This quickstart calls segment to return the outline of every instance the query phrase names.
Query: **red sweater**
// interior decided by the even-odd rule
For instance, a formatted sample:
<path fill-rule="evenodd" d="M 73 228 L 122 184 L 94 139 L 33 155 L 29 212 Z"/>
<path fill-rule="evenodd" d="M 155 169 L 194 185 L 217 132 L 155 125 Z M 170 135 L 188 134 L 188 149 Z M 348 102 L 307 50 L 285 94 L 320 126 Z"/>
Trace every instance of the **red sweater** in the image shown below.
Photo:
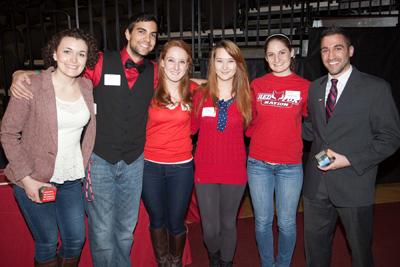
<path fill-rule="evenodd" d="M 192 142 L 190 134 L 190 110 L 180 105 L 172 109 L 150 105 L 146 133 L 146 141 L 144 151 L 144 158 L 151 161 L 170 163 L 174 163 L 189 160 L 192 158 Z M 190 88 L 192 90 L 199 86 L 191 81 Z"/>
<path fill-rule="evenodd" d="M 302 116 L 307 116 L 307 102 L 309 82 L 295 74 L 291 74 L 284 77 L 279 77 L 269 73 L 256 79 L 250 84 L 253 92 L 253 119 L 246 133 L 251 139 L 249 151 L 249 156 L 256 159 L 272 163 L 287 164 L 297 164 L 302 162 L 302 151 L 303 145 L 301 135 Z"/>
<path fill-rule="evenodd" d="M 230 105 L 227 112 L 228 114 L 226 127 L 223 132 L 217 131 L 218 112 L 218 108 L 214 108 L 213 102 L 211 98 L 206 99 L 202 106 L 198 110 L 199 102 L 202 96 L 202 92 L 200 91 L 194 95 L 193 101 L 192 124 L 192 135 L 199 131 L 198 139 L 194 158 L 195 166 L 195 183 L 209 183 L 232 184 L 244 184 L 247 182 L 245 145 L 243 135 L 244 130 L 243 125 L 243 119 L 237 107 L 235 101 Z"/>

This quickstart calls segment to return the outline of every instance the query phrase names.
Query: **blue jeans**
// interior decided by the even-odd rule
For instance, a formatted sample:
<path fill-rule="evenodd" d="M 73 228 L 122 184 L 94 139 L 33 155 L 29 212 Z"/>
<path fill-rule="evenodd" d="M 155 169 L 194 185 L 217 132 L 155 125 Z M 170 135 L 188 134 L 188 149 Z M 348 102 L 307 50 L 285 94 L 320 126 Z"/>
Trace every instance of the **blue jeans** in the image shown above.
<path fill-rule="evenodd" d="M 119 266 L 117 267 L 131 266 L 130 259 L 130 253 L 133 242 L 133 232 L 137 222 L 140 199 L 142 187 L 143 165 L 143 154 L 129 165 L 122 161 L 112 164 L 93 153 L 90 160 L 90 168 L 94 199 L 91 201 L 85 201 L 86 211 L 88 216 L 89 230 L 89 242 L 94 266 Z"/>
<path fill-rule="evenodd" d="M 261 261 L 263 267 L 276 266 L 283 267 L 290 266 L 292 256 L 296 241 L 296 214 L 303 181 L 303 171 L 302 164 L 271 164 L 258 160 L 249 157 L 247 165 L 248 179 L 251 196 L 255 215 L 255 226 L 256 238 Z M 272 227 L 274 216 L 274 191 L 275 195 L 279 234 L 278 249 L 278 255 L 276 261 L 274 259 L 274 252 Z"/>
<path fill-rule="evenodd" d="M 150 219 L 150 227 L 153 229 L 166 228 L 173 235 L 178 235 L 187 231 L 184 222 L 186 213 L 191 196 L 193 187 L 193 161 L 181 164 L 161 164 L 145 161 L 144 166 L 143 185 L 142 198 Z"/>
<path fill-rule="evenodd" d="M 25 192 L 21 187 L 14 185 L 13 187 L 15 196 L 26 221 L 33 236 L 35 244 L 35 258 L 37 262 L 45 262 L 55 258 L 57 254 L 58 234 L 60 232 L 62 243 L 59 252 L 60 256 L 67 258 L 79 257 L 85 240 L 84 208 L 82 194 L 82 184 L 80 179 L 75 181 L 65 182 L 64 184 L 56 185 L 58 189 L 55 202 L 43 203 L 35 203 L 28 198 Z"/>

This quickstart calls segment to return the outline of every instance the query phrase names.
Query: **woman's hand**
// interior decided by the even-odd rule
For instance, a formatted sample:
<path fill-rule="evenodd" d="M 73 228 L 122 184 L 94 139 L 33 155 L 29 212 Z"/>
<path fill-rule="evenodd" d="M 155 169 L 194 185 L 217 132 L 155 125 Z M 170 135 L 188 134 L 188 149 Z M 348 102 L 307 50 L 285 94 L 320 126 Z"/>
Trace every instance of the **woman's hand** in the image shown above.
<path fill-rule="evenodd" d="M 42 186 L 46 186 L 51 187 L 52 185 L 48 183 L 44 183 L 36 180 L 30 177 L 31 176 L 25 176 L 21 181 L 24 187 L 24 189 L 28 198 L 37 203 L 42 203 L 40 200 L 39 194 L 39 190 Z"/>

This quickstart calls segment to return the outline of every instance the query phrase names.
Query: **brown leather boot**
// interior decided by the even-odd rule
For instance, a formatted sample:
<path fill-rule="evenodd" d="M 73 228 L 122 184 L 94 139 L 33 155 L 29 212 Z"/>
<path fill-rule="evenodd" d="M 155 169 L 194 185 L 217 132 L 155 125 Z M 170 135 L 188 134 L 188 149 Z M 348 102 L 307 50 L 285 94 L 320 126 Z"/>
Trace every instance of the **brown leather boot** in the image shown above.
<path fill-rule="evenodd" d="M 59 257 L 58 260 L 58 267 L 78 267 L 78 262 L 79 264 L 80 257 L 71 258 L 67 258 Z"/>
<path fill-rule="evenodd" d="M 34 261 L 34 266 L 37 267 L 57 267 L 58 265 L 57 258 L 53 258 L 55 259 L 52 259 L 48 261 L 44 262 L 40 262 L 40 263 L 35 260 Z"/>
<path fill-rule="evenodd" d="M 186 232 L 183 233 L 178 235 L 173 235 L 169 234 L 169 262 L 171 267 L 182 267 L 182 259 L 183 251 L 185 246 L 186 238 Z"/>
<path fill-rule="evenodd" d="M 158 267 L 168 267 L 168 238 L 166 228 L 154 229 L 149 228 L 150 231 L 152 244 Z"/>

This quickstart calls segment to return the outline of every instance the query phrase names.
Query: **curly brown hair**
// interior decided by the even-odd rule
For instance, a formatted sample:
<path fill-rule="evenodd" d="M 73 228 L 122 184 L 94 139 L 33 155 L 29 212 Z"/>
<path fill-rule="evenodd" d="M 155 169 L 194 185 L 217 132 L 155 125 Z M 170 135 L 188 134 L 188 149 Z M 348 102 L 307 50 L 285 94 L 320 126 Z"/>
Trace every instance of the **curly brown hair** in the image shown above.
<path fill-rule="evenodd" d="M 42 50 L 42 55 L 44 62 L 46 68 L 51 67 L 49 66 L 57 67 L 57 63 L 52 56 L 57 49 L 61 42 L 64 37 L 70 37 L 74 38 L 78 40 L 83 40 L 88 47 L 88 51 L 87 58 L 86 67 L 93 69 L 98 59 L 98 49 L 94 37 L 80 29 L 76 28 L 71 29 L 66 29 L 57 33 L 52 36 L 46 45 Z"/>

